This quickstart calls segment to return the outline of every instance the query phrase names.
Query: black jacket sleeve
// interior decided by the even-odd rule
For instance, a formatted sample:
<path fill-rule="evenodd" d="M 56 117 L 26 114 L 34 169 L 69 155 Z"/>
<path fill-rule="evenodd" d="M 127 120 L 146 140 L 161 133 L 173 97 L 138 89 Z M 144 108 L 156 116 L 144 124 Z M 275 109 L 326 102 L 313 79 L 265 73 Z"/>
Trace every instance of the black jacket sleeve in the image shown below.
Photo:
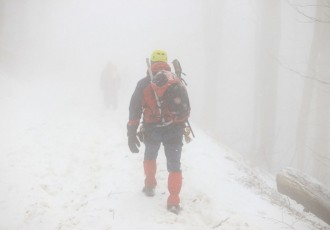
<path fill-rule="evenodd" d="M 145 77 L 138 82 L 136 87 L 131 97 L 129 108 L 129 120 L 128 125 L 139 125 L 140 120 L 142 115 L 143 109 L 142 105 L 143 99 L 143 94 L 144 90 L 150 82 L 148 77 Z"/>

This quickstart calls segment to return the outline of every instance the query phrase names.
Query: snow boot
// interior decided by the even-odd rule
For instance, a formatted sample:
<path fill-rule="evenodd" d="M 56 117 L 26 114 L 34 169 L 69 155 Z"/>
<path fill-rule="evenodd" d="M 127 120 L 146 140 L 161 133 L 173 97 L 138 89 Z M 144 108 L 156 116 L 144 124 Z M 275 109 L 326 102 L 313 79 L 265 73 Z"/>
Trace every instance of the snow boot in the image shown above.
<path fill-rule="evenodd" d="M 157 184 L 156 178 L 155 178 L 157 166 L 156 168 L 156 161 L 154 160 L 145 160 L 144 163 L 145 182 L 145 185 L 142 191 L 146 194 L 145 195 L 150 197 L 155 195 L 155 188 Z"/>
<path fill-rule="evenodd" d="M 180 213 L 181 209 L 180 205 L 168 205 L 167 208 L 168 211 L 178 215 Z"/>
<path fill-rule="evenodd" d="M 142 191 L 145 195 L 149 197 L 153 197 L 155 194 L 155 188 L 147 187 L 145 186 Z"/>
<path fill-rule="evenodd" d="M 179 194 L 181 190 L 182 184 L 182 176 L 181 172 L 170 172 L 168 178 L 168 189 L 170 194 L 167 200 L 167 209 L 171 212 L 178 214 L 181 209 L 180 204 L 180 199 Z"/>

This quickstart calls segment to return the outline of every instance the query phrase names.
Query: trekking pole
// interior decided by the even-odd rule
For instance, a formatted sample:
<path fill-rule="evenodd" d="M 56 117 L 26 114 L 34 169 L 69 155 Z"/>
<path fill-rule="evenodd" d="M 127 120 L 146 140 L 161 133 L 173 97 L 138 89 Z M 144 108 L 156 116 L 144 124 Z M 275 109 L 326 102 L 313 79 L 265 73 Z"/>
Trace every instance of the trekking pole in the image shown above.
<path fill-rule="evenodd" d="M 187 123 L 193 137 L 194 139 L 195 137 L 195 136 L 191 126 L 189 120 L 187 120 Z"/>
<path fill-rule="evenodd" d="M 186 74 L 182 72 L 182 70 L 180 62 L 176 59 L 172 61 L 173 66 L 175 70 L 175 73 L 183 83 L 187 86 L 187 84 L 185 80 L 181 77 L 181 75 L 182 73 L 185 77 L 186 75 Z"/>
<path fill-rule="evenodd" d="M 186 76 L 186 74 L 182 72 L 182 68 L 180 62 L 176 59 L 175 58 L 172 62 L 175 72 L 175 73 L 186 86 L 187 86 L 187 84 L 185 80 L 181 77 L 181 73 L 182 74 Z M 195 136 L 189 121 L 188 119 L 187 122 L 186 122 L 190 130 L 193 137 L 195 138 Z"/>

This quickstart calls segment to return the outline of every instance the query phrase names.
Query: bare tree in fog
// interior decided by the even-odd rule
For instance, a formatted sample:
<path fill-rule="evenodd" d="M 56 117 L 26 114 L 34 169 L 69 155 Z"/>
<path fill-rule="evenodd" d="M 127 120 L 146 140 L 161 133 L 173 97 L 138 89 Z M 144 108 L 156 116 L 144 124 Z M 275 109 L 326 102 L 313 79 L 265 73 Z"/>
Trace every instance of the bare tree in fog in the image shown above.
<path fill-rule="evenodd" d="M 320 15 L 312 16 L 304 12 L 302 9 L 307 8 L 315 7 L 324 9 L 325 8 L 330 8 L 330 4 L 329 1 L 325 0 L 321 1 L 318 1 L 317 4 L 307 4 L 309 5 L 303 4 L 295 4 L 290 1 L 287 1 L 298 13 L 311 20 L 312 21 L 314 21 L 322 23 L 330 23 L 330 19 L 328 18 L 320 17 Z"/>
<path fill-rule="evenodd" d="M 0 1 L 0 38 L 2 37 L 4 24 L 4 5 L 2 1 Z M 2 63 L 4 58 L 2 52 L 3 54 L 3 49 L 4 49 L 1 39 L 0 40 L 0 68 L 3 68 L 1 64 Z"/>
<path fill-rule="evenodd" d="M 278 56 L 280 44 L 280 35 L 281 31 L 280 24 L 280 10 L 281 6 L 280 1 L 264 1 L 261 0 L 257 1 L 258 11 L 260 14 L 258 32 L 257 30 L 256 72 L 255 109 L 255 144 L 251 152 L 254 154 L 253 161 L 258 164 L 262 165 L 266 163 L 268 167 L 272 167 L 271 162 L 273 151 L 276 141 L 276 136 L 275 132 L 276 128 L 276 114 L 278 71 L 278 64 L 276 61 L 276 57 Z"/>
<path fill-rule="evenodd" d="M 0 35 L 4 32 L 2 32 L 3 30 L 5 18 L 4 15 L 4 4 L 1 0 L 0 2 Z"/>
<path fill-rule="evenodd" d="M 330 5 L 325 5 L 325 1 L 318 0 L 317 4 L 312 7 L 316 7 L 316 17 L 307 17 L 314 20 L 314 32 L 309 59 L 308 72 L 308 76 L 304 81 L 304 87 L 302 103 L 297 129 L 297 138 L 295 160 L 297 167 L 312 174 L 312 175 L 325 182 L 330 172 L 330 159 L 329 155 L 330 151 L 330 71 L 330 47 L 329 43 L 330 37 L 330 24 L 325 22 L 330 22 Z"/>

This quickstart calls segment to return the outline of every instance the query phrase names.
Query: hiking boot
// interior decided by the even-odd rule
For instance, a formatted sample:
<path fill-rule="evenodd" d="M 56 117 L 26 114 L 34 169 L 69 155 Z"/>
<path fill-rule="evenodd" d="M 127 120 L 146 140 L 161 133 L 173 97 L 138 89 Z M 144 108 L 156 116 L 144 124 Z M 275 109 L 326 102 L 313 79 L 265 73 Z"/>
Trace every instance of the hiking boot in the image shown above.
<path fill-rule="evenodd" d="M 181 210 L 181 209 L 180 205 L 167 205 L 167 209 L 168 211 L 178 215 Z"/>
<path fill-rule="evenodd" d="M 151 187 L 144 187 L 142 191 L 144 194 L 145 192 L 145 195 L 149 197 L 153 197 L 155 194 L 155 189 Z"/>

